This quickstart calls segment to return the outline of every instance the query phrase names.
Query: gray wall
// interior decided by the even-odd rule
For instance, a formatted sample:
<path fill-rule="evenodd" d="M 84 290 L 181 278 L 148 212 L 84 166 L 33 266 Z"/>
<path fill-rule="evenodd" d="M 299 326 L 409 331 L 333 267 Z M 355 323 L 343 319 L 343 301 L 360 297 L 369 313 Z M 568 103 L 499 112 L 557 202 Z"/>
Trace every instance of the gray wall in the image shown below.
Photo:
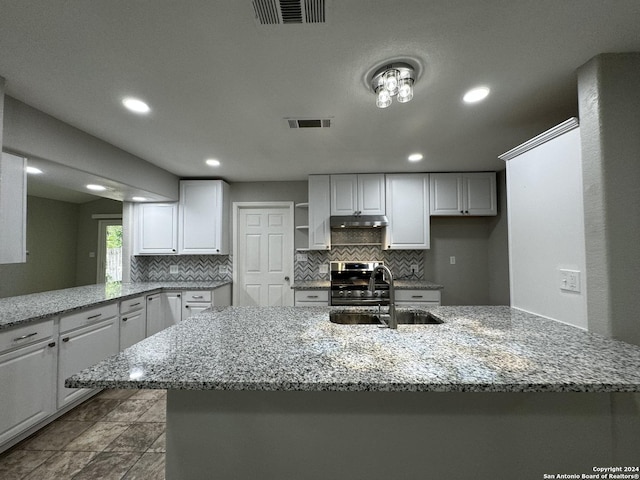
<path fill-rule="evenodd" d="M 133 186 L 178 201 L 178 178 L 167 171 L 95 137 L 6 95 L 4 110 L 4 130 L 3 149 L 18 153 L 27 157 L 31 156 L 48 160 L 125 184 Z"/>
<path fill-rule="evenodd" d="M 509 305 L 508 233 L 507 227 L 505 171 L 497 173 L 499 209 L 496 217 L 431 217 L 431 249 L 425 253 L 424 278 L 443 285 L 442 298 L 442 305 Z M 456 256 L 456 263 L 451 265 L 450 256 Z"/>
<path fill-rule="evenodd" d="M 595 57 L 578 70 L 578 95 L 582 138 L 586 255 L 588 276 L 587 289 L 589 330 L 640 345 L 640 337 L 638 281 L 640 277 L 640 252 L 637 247 L 640 236 L 640 163 L 639 159 L 640 141 L 640 53 L 604 54 Z"/>
<path fill-rule="evenodd" d="M 29 253 L 26 263 L 0 265 L 0 297 L 12 296 L 71 287 L 76 286 L 76 247 L 78 235 L 78 205 L 59 201 L 27 196 L 27 249 Z"/>

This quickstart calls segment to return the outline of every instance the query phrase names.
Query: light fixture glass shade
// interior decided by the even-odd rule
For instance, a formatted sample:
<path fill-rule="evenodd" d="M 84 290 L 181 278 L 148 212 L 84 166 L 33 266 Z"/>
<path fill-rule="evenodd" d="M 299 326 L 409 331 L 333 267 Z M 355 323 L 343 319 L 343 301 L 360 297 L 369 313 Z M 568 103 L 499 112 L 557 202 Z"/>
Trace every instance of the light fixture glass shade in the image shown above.
<path fill-rule="evenodd" d="M 392 99 L 391 95 L 387 89 L 383 87 L 380 87 L 377 93 L 376 106 L 379 108 L 385 108 L 392 104 Z"/>
<path fill-rule="evenodd" d="M 403 103 L 409 102 L 413 98 L 413 94 L 412 79 L 406 78 L 400 81 L 397 97 L 398 102 Z"/>
<path fill-rule="evenodd" d="M 398 88 L 399 72 L 394 69 L 389 69 L 384 73 L 383 78 L 384 85 L 385 89 L 389 91 L 390 95 L 394 95 L 397 94 Z"/>

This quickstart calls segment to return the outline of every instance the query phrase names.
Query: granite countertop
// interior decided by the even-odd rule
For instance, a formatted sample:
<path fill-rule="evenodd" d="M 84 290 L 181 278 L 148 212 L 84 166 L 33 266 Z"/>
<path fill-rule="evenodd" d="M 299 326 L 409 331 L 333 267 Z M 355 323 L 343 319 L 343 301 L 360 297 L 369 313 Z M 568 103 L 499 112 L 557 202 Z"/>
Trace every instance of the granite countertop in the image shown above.
<path fill-rule="evenodd" d="M 202 313 L 161 332 L 66 380 L 67 387 L 155 388 L 210 390 L 390 391 L 523 392 L 640 392 L 640 347 L 608 339 L 573 327 L 507 307 L 438 307 L 429 310 L 445 322 L 438 325 L 400 325 L 396 331 L 375 325 L 340 325 L 329 322 L 329 312 L 337 307 L 221 307 Z"/>
<path fill-rule="evenodd" d="M 402 289 L 411 289 L 426 290 L 443 289 L 443 286 L 426 280 L 406 279 L 399 279 L 394 281 L 394 287 L 399 290 Z M 315 290 L 330 289 L 330 280 L 312 280 L 310 281 L 296 281 L 291 288 L 298 290 Z"/>
<path fill-rule="evenodd" d="M 200 282 L 147 282 L 98 284 L 4 298 L 0 298 L 0 330 L 12 327 L 22 323 L 39 320 L 50 316 L 63 314 L 79 309 L 98 305 L 156 291 L 167 290 L 203 290 L 214 289 L 230 283 L 232 281 L 202 281 Z"/>

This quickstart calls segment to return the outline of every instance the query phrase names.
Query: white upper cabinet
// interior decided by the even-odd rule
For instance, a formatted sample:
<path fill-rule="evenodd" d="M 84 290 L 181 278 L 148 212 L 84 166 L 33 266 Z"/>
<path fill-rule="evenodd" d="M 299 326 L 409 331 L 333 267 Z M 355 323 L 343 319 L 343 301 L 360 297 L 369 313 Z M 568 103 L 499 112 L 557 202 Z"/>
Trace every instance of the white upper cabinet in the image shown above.
<path fill-rule="evenodd" d="M 229 193 L 229 185 L 221 180 L 189 180 L 180 182 L 179 233 L 179 254 L 229 254 L 229 207 L 228 203 Z"/>
<path fill-rule="evenodd" d="M 0 157 L 0 264 L 17 263 L 26 263 L 26 161 L 27 159 L 3 152 Z"/>
<path fill-rule="evenodd" d="M 435 216 L 461 216 L 465 215 L 472 216 L 491 216 L 497 214 L 496 180 L 496 172 L 475 172 L 471 173 L 430 173 L 430 215 Z"/>
<path fill-rule="evenodd" d="M 331 246 L 330 219 L 330 175 L 309 175 L 308 193 L 309 201 L 308 210 L 309 232 L 309 250 L 328 250 Z"/>
<path fill-rule="evenodd" d="M 174 203 L 161 204 L 155 203 L 136 204 L 137 213 L 137 243 L 135 251 L 136 254 L 176 254 L 178 246 L 178 205 Z"/>
<path fill-rule="evenodd" d="M 331 175 L 331 215 L 381 215 L 385 214 L 385 178 L 384 174 L 344 174 L 342 175 Z"/>
<path fill-rule="evenodd" d="M 385 230 L 385 238 L 382 248 L 389 249 L 430 249 L 429 196 L 429 174 L 387 174 L 386 179 L 386 214 L 390 223 Z"/>

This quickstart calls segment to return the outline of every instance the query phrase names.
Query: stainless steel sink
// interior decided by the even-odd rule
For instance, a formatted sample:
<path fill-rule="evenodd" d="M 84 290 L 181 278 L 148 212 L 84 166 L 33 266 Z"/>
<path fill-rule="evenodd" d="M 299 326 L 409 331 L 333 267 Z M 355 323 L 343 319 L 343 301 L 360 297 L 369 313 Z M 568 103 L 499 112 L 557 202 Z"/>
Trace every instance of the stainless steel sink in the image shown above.
<path fill-rule="evenodd" d="M 386 319 L 389 315 L 378 315 L 377 313 L 365 312 L 334 311 L 330 313 L 330 321 L 333 323 L 346 325 L 369 324 L 377 324 L 386 325 Z M 397 310 L 396 313 L 398 324 L 440 324 L 444 322 L 427 312 L 412 310 L 407 311 Z"/>

